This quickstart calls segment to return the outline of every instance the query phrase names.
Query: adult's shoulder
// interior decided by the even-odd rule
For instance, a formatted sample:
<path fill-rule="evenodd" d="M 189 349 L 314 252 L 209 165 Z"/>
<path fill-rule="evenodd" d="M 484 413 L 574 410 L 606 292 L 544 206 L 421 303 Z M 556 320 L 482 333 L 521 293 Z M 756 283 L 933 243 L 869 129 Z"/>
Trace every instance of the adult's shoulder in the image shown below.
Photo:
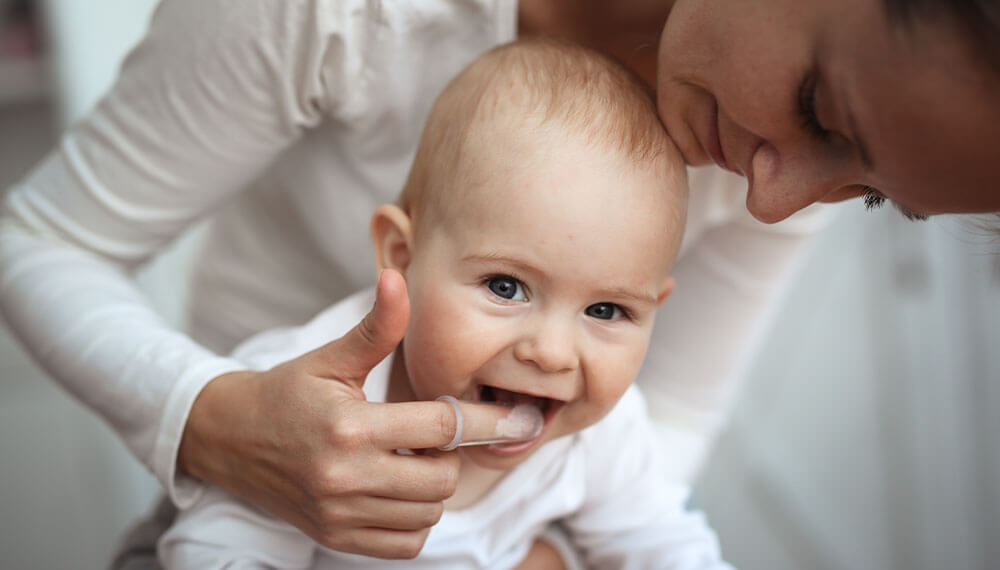
<path fill-rule="evenodd" d="M 252 91 L 266 85 L 270 90 L 280 85 L 288 107 L 300 108 L 305 116 L 316 110 L 316 116 L 290 118 L 316 122 L 321 115 L 352 111 L 364 99 L 351 97 L 352 93 L 362 95 L 384 73 L 397 71 L 400 63 L 420 61 L 420 71 L 441 67 L 452 73 L 448 60 L 463 57 L 469 47 L 511 39 L 514 32 L 515 1 L 507 0 L 446 1 L 432 0 L 417 2 L 362 0 L 165 0 L 156 10 L 146 39 L 131 59 L 157 59 L 157 68 L 166 71 L 173 64 L 212 81 L 224 76 Z"/>

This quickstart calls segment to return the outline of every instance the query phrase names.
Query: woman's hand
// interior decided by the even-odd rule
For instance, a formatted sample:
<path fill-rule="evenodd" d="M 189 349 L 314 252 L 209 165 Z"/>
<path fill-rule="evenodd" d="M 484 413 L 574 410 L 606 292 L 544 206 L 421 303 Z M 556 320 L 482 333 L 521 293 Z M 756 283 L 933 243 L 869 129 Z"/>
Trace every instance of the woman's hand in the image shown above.
<path fill-rule="evenodd" d="M 436 452 L 409 456 L 395 454 L 398 448 L 431 449 L 450 443 L 456 431 L 456 418 L 450 406 L 441 402 L 367 403 L 361 388 L 369 371 L 398 345 L 405 332 L 410 312 L 403 276 L 386 270 L 378 281 L 375 307 L 357 326 L 340 339 L 265 372 L 234 372 L 211 381 L 198 397 L 191 411 L 179 452 L 178 465 L 193 476 L 219 486 L 295 526 L 326 547 L 341 551 L 385 558 L 406 558 L 418 555 L 430 529 L 443 513 L 443 500 L 452 495 L 458 479 L 459 459 L 457 454 Z"/>

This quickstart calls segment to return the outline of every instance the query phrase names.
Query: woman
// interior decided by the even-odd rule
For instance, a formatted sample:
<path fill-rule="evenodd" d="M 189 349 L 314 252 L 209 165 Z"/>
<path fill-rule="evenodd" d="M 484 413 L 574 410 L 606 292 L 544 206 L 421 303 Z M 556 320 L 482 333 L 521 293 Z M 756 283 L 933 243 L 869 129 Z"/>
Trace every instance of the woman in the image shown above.
<path fill-rule="evenodd" d="M 630 2 L 461 2 L 385 3 L 324 0 L 168 0 L 159 7 L 145 41 L 131 54 L 110 94 L 8 198 L 0 236 L 3 310 L 12 327 L 56 379 L 110 422 L 180 504 L 191 500 L 202 481 L 212 482 L 289 521 L 329 547 L 376 556 L 399 557 L 420 547 L 451 489 L 457 463 L 451 456 L 401 457 L 391 450 L 413 446 L 413 434 L 447 443 L 454 429 L 441 405 L 368 405 L 348 387 L 396 345 L 406 325 L 399 292 L 385 291 L 378 306 L 353 333 L 329 345 L 320 357 L 302 358 L 265 373 L 250 373 L 220 355 L 255 330 L 296 322 L 370 281 L 363 225 L 372 209 L 397 193 L 430 102 L 451 75 L 477 54 L 518 34 L 560 34 L 616 54 L 656 88 L 661 117 L 690 165 L 715 164 L 747 178 L 746 208 L 737 177 L 714 169 L 693 171 L 691 222 L 677 270 L 678 288 L 652 344 L 641 381 L 679 477 L 690 477 L 724 408 L 730 370 L 751 327 L 813 221 L 763 227 L 748 218 L 774 223 L 811 203 L 863 195 L 870 207 L 892 199 L 912 219 L 942 212 L 1000 212 L 1000 176 L 990 162 L 1000 155 L 999 7 L 996 1 L 813 0 Z M 192 221 L 215 212 L 215 223 L 199 268 L 194 298 L 194 340 L 162 325 L 121 272 L 147 259 Z"/>

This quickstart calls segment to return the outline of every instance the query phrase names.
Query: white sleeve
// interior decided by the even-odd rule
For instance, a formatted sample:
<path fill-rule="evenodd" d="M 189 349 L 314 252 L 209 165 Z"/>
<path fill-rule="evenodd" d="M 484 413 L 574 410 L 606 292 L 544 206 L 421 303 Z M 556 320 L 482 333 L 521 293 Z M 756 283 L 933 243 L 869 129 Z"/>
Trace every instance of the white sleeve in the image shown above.
<path fill-rule="evenodd" d="M 157 558 L 165 570 L 216 570 L 229 569 L 236 570 L 261 569 L 298 570 L 312 567 L 316 544 L 312 539 L 294 527 L 257 510 L 215 487 L 208 487 L 191 508 L 182 511 L 169 529 L 157 542 Z"/>
<path fill-rule="evenodd" d="M 586 561 L 586 567 L 600 569 L 731 570 L 730 566 L 722 561 L 716 537 L 701 514 L 685 510 L 689 489 L 682 485 L 665 485 L 663 481 L 663 458 L 653 440 L 654 435 L 638 390 L 630 389 L 611 413 L 600 423 L 581 433 L 586 452 L 587 475 L 586 498 L 581 509 L 565 521 L 574 542 L 580 549 Z"/>
<path fill-rule="evenodd" d="M 67 132 L 55 150 L 6 197 L 0 221 L 0 306 L 13 331 L 41 364 L 62 386 L 110 423 L 132 451 L 167 488 L 174 501 L 182 506 L 193 500 L 199 487 L 192 479 L 175 474 L 176 453 L 190 406 L 207 381 L 240 365 L 218 357 L 167 326 L 145 302 L 127 273 L 229 196 L 242 189 L 308 129 L 349 103 L 347 78 L 361 65 L 359 32 L 365 9 L 332 0 L 165 0 L 155 12 L 148 35 L 128 57 L 112 90 L 86 118 Z"/>
<path fill-rule="evenodd" d="M 658 433 L 658 440 L 669 458 L 666 474 L 668 481 L 691 484 L 715 434 L 724 421 L 737 387 L 741 369 L 768 320 L 768 310 L 786 285 L 800 251 L 809 238 L 825 226 L 829 211 L 823 205 L 812 206 L 783 222 L 771 225 L 758 222 L 745 209 L 745 180 L 715 168 L 691 170 L 692 207 L 689 216 L 690 241 L 672 270 L 677 286 L 659 311 L 646 358 L 637 380 L 645 396 Z"/>
<path fill-rule="evenodd" d="M 192 505 L 181 510 L 178 517 L 157 543 L 157 556 L 165 569 L 269 569 L 293 570 L 312 567 L 317 543 L 293 526 L 256 509 L 217 487 L 209 486 Z M 352 296 L 319 313 L 306 325 L 273 329 L 259 333 L 246 340 L 234 349 L 232 356 L 250 369 L 263 370 L 307 352 L 343 335 L 374 301 L 374 289 L 368 289 Z"/>

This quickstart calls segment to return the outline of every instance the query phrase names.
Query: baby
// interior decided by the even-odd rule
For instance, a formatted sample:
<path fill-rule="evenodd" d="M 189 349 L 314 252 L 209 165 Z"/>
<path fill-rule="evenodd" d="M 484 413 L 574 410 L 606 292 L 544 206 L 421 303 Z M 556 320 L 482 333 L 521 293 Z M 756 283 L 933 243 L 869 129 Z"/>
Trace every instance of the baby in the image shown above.
<path fill-rule="evenodd" d="M 169 568 L 273 567 L 284 568 L 515 568 L 550 523 L 560 520 L 588 566 L 643 568 L 723 568 L 714 536 L 698 515 L 685 512 L 686 489 L 667 486 L 642 399 L 631 384 L 643 360 L 657 307 L 671 291 L 670 269 L 683 235 L 687 194 L 684 164 L 659 122 L 649 92 L 625 69 L 595 52 L 562 43 L 537 41 L 509 44 L 481 56 L 447 86 L 431 112 L 399 204 L 378 207 L 371 224 L 377 269 L 399 271 L 405 278 L 412 311 L 402 345 L 369 375 L 363 389 L 368 400 L 395 402 L 453 396 L 456 400 L 536 407 L 543 425 L 529 440 L 458 448 L 462 463 L 457 490 L 416 560 L 385 561 L 323 549 L 299 531 L 213 488 L 183 514 L 158 545 L 161 561 Z M 374 292 L 367 289 L 333 306 L 300 329 L 268 332 L 239 346 L 234 355 L 251 367 L 263 370 L 313 349 L 347 332 L 371 307 Z"/>

